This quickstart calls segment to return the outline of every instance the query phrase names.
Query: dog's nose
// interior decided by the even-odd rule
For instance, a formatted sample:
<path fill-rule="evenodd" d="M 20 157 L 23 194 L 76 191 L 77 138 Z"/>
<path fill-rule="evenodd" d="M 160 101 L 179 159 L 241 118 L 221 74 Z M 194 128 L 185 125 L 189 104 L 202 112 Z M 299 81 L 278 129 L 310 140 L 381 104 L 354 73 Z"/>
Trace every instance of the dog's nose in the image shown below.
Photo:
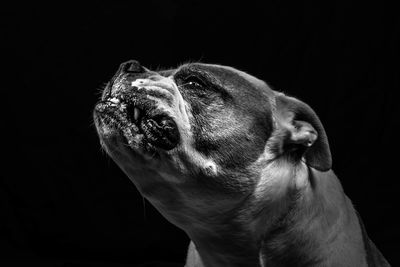
<path fill-rule="evenodd" d="M 144 73 L 145 71 L 144 67 L 142 66 L 141 65 L 138 61 L 134 60 L 130 60 L 130 61 L 125 62 L 121 64 L 121 70 L 126 73 L 135 73 L 139 74 L 140 73 Z"/>

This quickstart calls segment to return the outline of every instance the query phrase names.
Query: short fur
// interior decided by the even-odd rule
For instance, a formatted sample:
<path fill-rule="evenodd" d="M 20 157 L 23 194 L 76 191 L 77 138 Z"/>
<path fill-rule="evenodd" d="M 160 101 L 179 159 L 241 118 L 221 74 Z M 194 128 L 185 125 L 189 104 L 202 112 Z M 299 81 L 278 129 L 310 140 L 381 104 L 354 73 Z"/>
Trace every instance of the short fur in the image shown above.
<path fill-rule="evenodd" d="M 321 123 L 314 111 L 307 105 L 299 100 L 273 90 L 264 82 L 244 72 L 225 66 L 196 63 L 185 64 L 177 68 L 154 72 L 143 67 L 136 61 L 130 61 L 123 64 L 104 90 L 101 100 L 95 109 L 94 118 L 102 146 L 127 175 L 145 197 L 172 223 L 184 230 L 192 240 L 186 263 L 187 267 L 254 266 L 390 266 L 369 239 L 350 201 L 344 193 L 339 181 L 331 169 L 332 161 L 327 136 Z M 150 118 L 160 114 L 169 120 L 171 127 L 164 131 L 165 135 L 156 139 L 150 129 L 140 130 L 145 126 L 131 118 L 139 115 L 138 110 Z"/>

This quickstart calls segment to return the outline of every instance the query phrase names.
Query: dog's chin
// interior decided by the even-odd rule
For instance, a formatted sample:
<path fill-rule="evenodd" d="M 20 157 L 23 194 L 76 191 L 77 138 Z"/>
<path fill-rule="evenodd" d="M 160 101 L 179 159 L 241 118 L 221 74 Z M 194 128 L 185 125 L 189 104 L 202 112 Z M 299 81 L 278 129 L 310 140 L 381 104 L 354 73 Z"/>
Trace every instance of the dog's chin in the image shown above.
<path fill-rule="evenodd" d="M 113 146 L 123 146 L 128 147 L 136 153 L 140 153 L 148 156 L 155 157 L 162 151 L 168 151 L 173 149 L 179 144 L 180 136 L 177 125 L 172 117 L 165 113 L 158 110 L 151 103 L 144 101 L 135 100 L 123 101 L 111 98 L 100 102 L 96 105 L 94 113 L 95 121 L 98 133 L 103 142 L 111 148 L 108 149 L 113 149 Z"/>

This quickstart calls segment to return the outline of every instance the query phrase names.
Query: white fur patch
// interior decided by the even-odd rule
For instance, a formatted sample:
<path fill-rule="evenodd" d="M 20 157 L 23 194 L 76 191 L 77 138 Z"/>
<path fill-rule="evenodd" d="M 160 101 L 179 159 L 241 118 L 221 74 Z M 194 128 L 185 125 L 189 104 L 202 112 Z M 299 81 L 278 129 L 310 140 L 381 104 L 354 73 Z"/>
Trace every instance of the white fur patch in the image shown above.
<path fill-rule="evenodd" d="M 136 79 L 135 81 L 131 82 L 131 86 L 139 87 L 140 86 L 144 86 L 144 84 L 145 84 L 149 81 L 151 80 L 147 79 Z"/>
<path fill-rule="evenodd" d="M 119 104 L 120 102 L 120 100 L 118 98 L 114 97 L 110 99 L 109 100 L 109 101 L 115 104 Z"/>

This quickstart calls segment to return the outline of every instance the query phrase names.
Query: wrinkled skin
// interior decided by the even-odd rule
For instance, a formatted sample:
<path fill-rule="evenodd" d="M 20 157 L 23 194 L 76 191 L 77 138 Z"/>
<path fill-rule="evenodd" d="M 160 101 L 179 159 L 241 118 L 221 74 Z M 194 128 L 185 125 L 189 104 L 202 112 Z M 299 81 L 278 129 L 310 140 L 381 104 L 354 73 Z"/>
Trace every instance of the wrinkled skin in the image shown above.
<path fill-rule="evenodd" d="M 139 191 L 172 223 L 184 230 L 192 240 L 185 266 L 366 266 L 365 247 L 358 219 L 350 202 L 344 194 L 339 182 L 331 170 L 331 157 L 325 132 L 318 118 L 309 106 L 300 101 L 273 90 L 264 82 L 245 73 L 229 67 L 196 63 L 186 64 L 174 69 L 155 72 L 145 68 L 135 61 L 130 61 L 121 65 L 117 73 L 105 88 L 100 102 L 95 107 L 94 118 L 102 146 L 136 186 Z"/>
<path fill-rule="evenodd" d="M 206 69 L 212 69 L 216 75 L 212 77 L 221 88 L 208 88 L 200 89 L 195 86 L 184 86 L 186 76 L 194 75 L 194 71 L 202 72 L 206 68 L 201 64 L 189 64 L 176 70 L 159 73 L 148 71 L 139 74 L 120 72 L 106 88 L 102 97 L 103 101 L 109 99 L 126 97 L 135 92 L 137 98 L 145 96 L 146 100 L 151 100 L 153 108 L 173 118 L 179 131 L 180 139 L 178 145 L 170 150 L 160 149 L 147 143 L 142 133 L 137 134 L 135 125 L 129 119 L 129 113 L 120 122 L 107 124 L 100 114 L 95 113 L 97 127 L 104 148 L 133 181 L 142 194 L 160 209 L 170 220 L 178 225 L 189 223 L 184 215 L 194 213 L 188 217 L 210 216 L 214 213 L 228 212 L 252 193 L 258 181 L 256 177 L 260 175 L 252 166 L 264 152 L 265 146 L 272 129 L 272 122 L 266 118 L 271 117 L 271 109 L 269 101 L 270 90 L 262 90 L 264 83 L 258 80 L 260 88 L 254 88 L 250 95 L 244 94 L 235 88 L 247 88 L 250 83 L 239 75 L 236 80 L 227 80 L 222 77 L 218 79 L 219 67 L 207 65 Z M 258 107 L 252 104 L 259 99 L 265 99 L 265 106 Z M 110 103 L 108 109 L 119 104 Z M 146 90 L 139 91 L 139 87 Z M 169 211 L 166 215 L 163 210 Z M 136 82 L 134 87 L 131 82 Z M 198 207 L 193 207 L 194 202 Z"/>

